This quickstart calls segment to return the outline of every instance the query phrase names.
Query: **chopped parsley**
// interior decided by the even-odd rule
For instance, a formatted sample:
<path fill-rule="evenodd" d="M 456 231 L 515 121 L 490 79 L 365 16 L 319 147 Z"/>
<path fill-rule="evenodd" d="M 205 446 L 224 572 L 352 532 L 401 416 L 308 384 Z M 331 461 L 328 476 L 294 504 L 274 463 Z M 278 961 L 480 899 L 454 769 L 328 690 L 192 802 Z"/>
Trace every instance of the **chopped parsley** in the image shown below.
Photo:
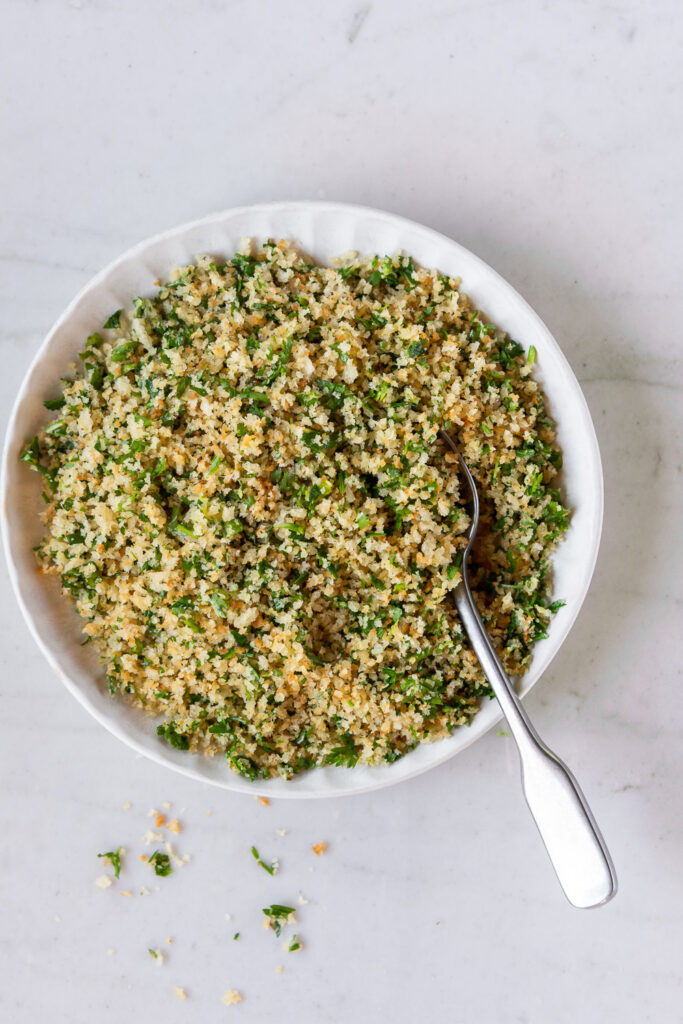
<path fill-rule="evenodd" d="M 172 871 L 172 867 L 169 855 L 157 850 L 149 857 L 148 863 L 154 867 L 155 874 L 158 876 L 165 877 L 169 875 Z"/>
<path fill-rule="evenodd" d="M 115 876 L 118 879 L 120 875 L 121 866 L 122 847 L 120 846 L 114 851 L 109 851 L 105 853 L 101 853 L 97 855 L 100 858 L 105 858 L 111 865 L 114 870 Z"/>
<path fill-rule="evenodd" d="M 279 937 L 281 933 L 282 926 L 286 924 L 290 916 L 295 913 L 295 908 L 277 904 L 274 904 L 269 907 L 263 909 L 263 913 L 269 920 L 271 926 L 275 933 L 275 935 Z"/>
<path fill-rule="evenodd" d="M 273 876 L 277 873 L 279 867 L 279 863 L 277 859 L 273 860 L 270 865 L 266 864 L 260 857 L 259 853 L 256 847 L 252 845 L 251 852 L 258 865 L 264 869 L 267 873 Z"/>
<path fill-rule="evenodd" d="M 104 324 L 104 329 L 112 329 L 120 327 L 120 321 L 123 310 L 119 309 L 113 313 L 109 317 Z"/>

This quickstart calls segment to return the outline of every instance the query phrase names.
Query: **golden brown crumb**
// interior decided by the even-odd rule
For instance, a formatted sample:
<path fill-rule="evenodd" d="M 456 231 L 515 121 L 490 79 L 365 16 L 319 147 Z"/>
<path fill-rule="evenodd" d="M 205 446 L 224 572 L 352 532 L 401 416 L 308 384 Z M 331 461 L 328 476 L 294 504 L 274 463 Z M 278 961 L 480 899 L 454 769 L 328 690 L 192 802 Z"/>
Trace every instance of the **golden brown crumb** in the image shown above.
<path fill-rule="evenodd" d="M 184 1000 L 188 997 L 184 989 L 180 987 L 174 987 L 174 993 L 177 998 L 181 1000 Z"/>
<path fill-rule="evenodd" d="M 268 798 L 264 797 L 259 797 L 258 800 L 259 803 L 264 806 L 270 806 L 270 801 Z"/>
<path fill-rule="evenodd" d="M 319 856 L 326 851 L 328 844 L 325 842 L 320 842 L 311 847 L 313 851 L 317 856 Z"/>
<path fill-rule="evenodd" d="M 157 813 L 155 821 L 155 827 L 160 828 L 164 823 L 166 819 L 166 815 L 161 813 Z"/>
<path fill-rule="evenodd" d="M 125 891 L 121 891 L 121 895 L 127 898 L 131 898 L 133 894 L 132 891 L 127 890 Z"/>
<path fill-rule="evenodd" d="M 234 989 L 230 989 L 225 992 L 223 996 L 222 1000 L 225 1005 L 233 1005 L 241 1002 L 243 998 L 239 992 Z"/>
<path fill-rule="evenodd" d="M 179 834 L 182 827 L 178 819 L 174 818 L 165 827 L 170 831 L 175 834 Z"/>

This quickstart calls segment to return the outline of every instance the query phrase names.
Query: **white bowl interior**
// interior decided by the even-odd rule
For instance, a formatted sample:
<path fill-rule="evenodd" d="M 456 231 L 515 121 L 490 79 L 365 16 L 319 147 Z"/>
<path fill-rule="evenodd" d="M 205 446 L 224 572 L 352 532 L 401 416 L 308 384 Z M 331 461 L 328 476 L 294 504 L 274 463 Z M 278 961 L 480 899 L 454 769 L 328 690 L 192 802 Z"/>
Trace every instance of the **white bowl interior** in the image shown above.
<path fill-rule="evenodd" d="M 598 446 L 588 409 L 574 374 L 548 329 L 518 293 L 483 261 L 453 241 L 421 225 L 381 211 L 325 202 L 290 202 L 238 208 L 172 230 L 138 245 L 97 275 L 73 301 L 48 334 L 27 373 L 11 417 L 5 444 L 2 483 L 2 525 L 11 578 L 26 620 L 41 649 L 66 686 L 100 723 L 139 752 L 189 776 L 224 788 L 279 797 L 306 797 L 340 795 L 380 788 L 415 775 L 453 756 L 490 728 L 501 717 L 496 701 L 486 701 L 470 726 L 460 728 L 442 742 L 421 746 L 390 766 L 317 769 L 288 781 L 276 778 L 252 783 L 230 771 L 223 758 L 209 758 L 174 750 L 156 735 L 152 720 L 109 695 L 101 669 L 90 647 L 81 647 L 80 621 L 54 579 L 39 576 L 32 548 L 42 536 L 40 481 L 19 459 L 23 447 L 48 417 L 42 402 L 56 392 L 56 384 L 87 338 L 115 308 L 128 307 L 133 297 L 154 292 L 154 281 L 204 252 L 230 256 L 244 237 L 291 239 L 321 263 L 350 250 L 383 254 L 402 249 L 420 263 L 462 278 L 462 288 L 490 319 L 528 349 L 533 344 L 538 354 L 536 373 L 543 385 L 565 457 L 561 484 L 572 514 L 571 525 L 553 560 L 554 593 L 568 603 L 553 620 L 547 639 L 538 643 L 519 690 L 523 695 L 535 684 L 564 641 L 585 597 L 596 560 L 602 521 L 602 476 Z"/>

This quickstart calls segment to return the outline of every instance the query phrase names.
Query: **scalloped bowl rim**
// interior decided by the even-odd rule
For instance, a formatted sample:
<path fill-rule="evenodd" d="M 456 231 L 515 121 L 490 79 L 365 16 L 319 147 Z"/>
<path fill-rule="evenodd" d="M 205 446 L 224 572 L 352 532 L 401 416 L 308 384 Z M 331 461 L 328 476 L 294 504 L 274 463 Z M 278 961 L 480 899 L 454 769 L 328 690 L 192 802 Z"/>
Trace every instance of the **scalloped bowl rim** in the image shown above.
<path fill-rule="evenodd" d="M 552 622 L 548 638 L 537 644 L 529 668 L 520 681 L 519 692 L 523 697 L 542 675 L 568 635 L 587 592 L 597 557 L 603 516 L 603 481 L 598 443 L 585 398 L 567 360 L 546 326 L 516 290 L 485 262 L 458 243 L 430 228 L 394 214 L 360 206 L 320 201 L 266 203 L 229 209 L 173 228 L 140 242 L 94 276 L 71 302 L 52 327 L 32 361 L 20 389 L 10 417 L 4 449 L 0 488 L 3 537 L 11 582 L 30 631 L 47 660 L 67 688 L 99 723 L 138 753 L 191 778 L 230 790 L 281 798 L 322 797 L 367 792 L 411 778 L 455 756 L 496 724 L 502 717 L 495 701 L 485 702 L 470 725 L 433 744 L 422 744 L 399 761 L 374 767 L 322 767 L 288 780 L 279 778 L 250 782 L 231 771 L 223 760 L 174 750 L 157 737 L 149 718 L 106 693 L 95 658 L 79 646 L 78 617 L 63 598 L 55 582 L 39 578 L 29 540 L 39 537 L 39 485 L 17 460 L 22 447 L 45 418 L 42 402 L 50 387 L 81 347 L 82 338 L 96 328 L 114 307 L 129 304 L 133 296 L 150 291 L 154 280 L 203 251 L 228 253 L 242 238 L 287 237 L 322 262 L 351 249 L 367 252 L 404 250 L 419 262 L 462 278 L 462 288 L 493 321 L 519 339 L 526 349 L 532 343 L 538 351 L 537 376 L 543 384 L 564 453 L 563 485 L 573 512 L 569 529 L 553 558 L 553 571 L 569 604 Z"/>

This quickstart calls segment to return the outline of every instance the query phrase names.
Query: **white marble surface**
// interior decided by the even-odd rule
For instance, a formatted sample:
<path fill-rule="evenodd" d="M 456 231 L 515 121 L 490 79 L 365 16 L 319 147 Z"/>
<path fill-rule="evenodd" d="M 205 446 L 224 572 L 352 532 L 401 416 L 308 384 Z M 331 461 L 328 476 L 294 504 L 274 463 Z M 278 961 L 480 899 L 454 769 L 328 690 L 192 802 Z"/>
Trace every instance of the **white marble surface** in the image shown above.
<path fill-rule="evenodd" d="M 0 410 L 4 421 L 27 364 L 51 322 L 90 275 L 125 248 L 153 232 L 222 207 L 273 198 L 326 197 L 385 207 L 438 227 L 484 257 L 525 294 L 553 330 L 580 377 L 593 412 L 604 457 L 607 501 L 604 539 L 593 587 L 566 646 L 527 703 L 537 726 L 580 776 L 613 851 L 622 889 L 613 904 L 593 912 L 576 912 L 564 902 L 521 799 L 512 741 L 493 733 L 443 767 L 393 790 L 331 802 L 259 804 L 249 798 L 206 790 L 134 756 L 87 717 L 50 674 L 26 631 L 6 580 L 0 594 L 2 728 L 0 743 L 0 1019 L 9 1024 L 95 1024 L 126 1019 L 296 1021 L 300 1024 L 453 1021 L 463 1024 L 588 1024 L 681 1021 L 682 914 L 680 619 L 681 236 L 683 152 L 680 131 L 683 29 L 677 0 L 626 2 L 304 2 L 5 0 L 1 40 Z M 150 871 L 137 859 L 149 809 L 165 801 L 186 825 L 176 845 L 192 862 L 140 896 Z M 303 952 L 287 954 L 260 925 L 260 907 L 296 898 L 299 889 L 311 900 L 299 913 Z M 121 842 L 131 851 L 120 885 L 97 892 L 98 853 Z M 266 857 L 280 856 L 283 870 L 273 880 L 256 866 L 248 851 L 254 841 Z M 234 986 L 245 995 L 241 1006 L 224 1007 L 220 996 Z M 174 938 L 161 969 L 147 953 Z M 309 847 L 321 839 L 330 849 L 318 859 Z M 174 985 L 186 988 L 187 1002 L 174 998 Z"/>

